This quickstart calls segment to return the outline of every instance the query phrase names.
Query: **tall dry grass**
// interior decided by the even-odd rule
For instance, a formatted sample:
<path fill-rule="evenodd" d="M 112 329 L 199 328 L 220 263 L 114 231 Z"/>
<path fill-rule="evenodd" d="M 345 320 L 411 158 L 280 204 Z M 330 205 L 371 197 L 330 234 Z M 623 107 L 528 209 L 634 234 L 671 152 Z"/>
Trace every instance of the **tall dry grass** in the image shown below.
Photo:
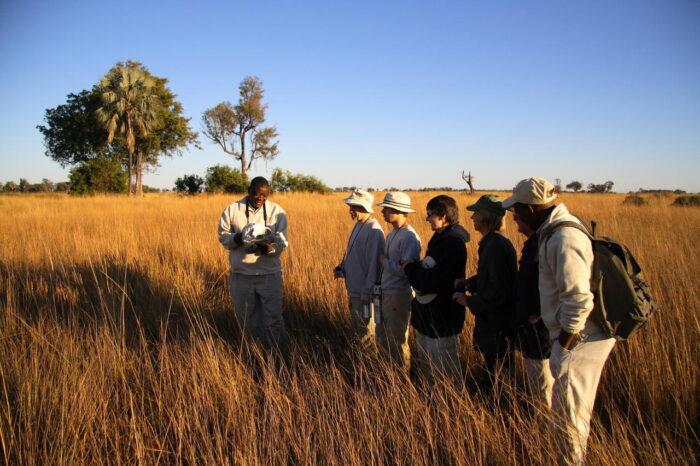
<path fill-rule="evenodd" d="M 342 255 L 351 224 L 340 195 L 274 195 L 274 199 L 288 211 L 290 246 L 284 254 L 286 320 L 293 346 L 291 371 L 282 370 L 262 352 L 240 346 L 228 296 L 226 254 L 216 240 L 216 224 L 222 208 L 234 199 L 227 196 L 180 197 L 151 194 L 141 201 L 119 197 L 72 198 L 58 195 L 0 196 L 0 443 L 5 464 L 145 463 L 274 464 L 296 463 L 375 464 L 552 464 L 555 460 L 545 412 L 523 393 L 522 379 L 503 386 L 503 397 L 482 397 L 472 386 L 457 394 L 449 386 L 417 387 L 372 355 L 362 354 L 348 342 L 349 326 L 342 283 L 329 279 Z M 633 340 L 616 346 L 606 367 L 599 390 L 589 450 L 590 464 L 684 464 L 698 461 L 699 327 L 698 310 L 700 209 L 669 208 L 670 199 L 655 197 L 645 208 L 622 206 L 623 195 L 562 195 L 570 210 L 599 222 L 601 233 L 624 240 L 638 256 L 662 309 L 650 328 Z M 432 193 L 413 193 L 419 213 L 410 218 L 425 244 L 431 235 L 421 213 Z M 462 359 L 469 375 L 480 360 L 470 349 L 472 321 L 468 319 L 462 338 Z M 475 270 L 478 233 L 469 245 L 469 274 Z M 519 249 L 523 243 L 510 221 L 506 233 Z M 478 197 L 454 193 L 462 209 Z M 465 214 L 462 223 L 473 231 Z"/>

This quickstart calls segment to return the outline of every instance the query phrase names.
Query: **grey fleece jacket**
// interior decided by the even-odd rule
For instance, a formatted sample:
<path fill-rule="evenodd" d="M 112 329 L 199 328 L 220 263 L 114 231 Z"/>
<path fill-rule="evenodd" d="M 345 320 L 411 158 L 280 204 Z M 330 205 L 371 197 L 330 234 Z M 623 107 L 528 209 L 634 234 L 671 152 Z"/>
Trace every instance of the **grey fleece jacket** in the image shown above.
<path fill-rule="evenodd" d="M 364 222 L 356 222 L 349 238 L 345 258 L 341 264 L 345 272 L 345 281 L 348 297 L 358 297 L 363 300 L 369 300 L 373 285 L 378 281 L 381 268 L 380 257 L 385 251 L 385 243 L 384 232 L 376 219 L 370 218 Z"/>

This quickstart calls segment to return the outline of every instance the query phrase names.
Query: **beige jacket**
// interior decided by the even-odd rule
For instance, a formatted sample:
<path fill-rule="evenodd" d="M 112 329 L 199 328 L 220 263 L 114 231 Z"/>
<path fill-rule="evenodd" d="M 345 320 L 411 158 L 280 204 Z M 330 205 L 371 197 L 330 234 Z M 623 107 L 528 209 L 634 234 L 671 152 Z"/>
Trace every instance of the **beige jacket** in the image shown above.
<path fill-rule="evenodd" d="M 266 201 L 264 207 L 254 210 L 252 206 L 246 209 L 247 196 L 231 204 L 223 210 L 219 223 L 218 230 L 219 241 L 229 252 L 229 259 L 231 272 L 247 275 L 260 275 L 276 273 L 281 271 L 281 264 L 280 257 L 285 245 L 276 243 L 276 252 L 262 256 L 247 253 L 241 244 L 235 242 L 234 237 L 236 233 L 240 233 L 245 226 L 250 223 L 266 224 L 273 234 L 282 233 L 286 239 L 288 222 L 286 214 L 280 206 L 270 201 Z M 267 222 L 264 218 L 266 212 Z"/>
<path fill-rule="evenodd" d="M 550 333 L 550 338 L 557 338 L 562 328 L 569 333 L 580 333 L 586 326 L 586 320 L 593 308 L 593 296 L 590 289 L 590 280 L 593 257 L 591 240 L 582 232 L 574 228 L 562 228 L 555 231 L 546 242 L 541 242 L 539 249 L 539 287 L 542 318 Z M 546 222 L 537 230 L 538 236 L 550 225 L 565 221 L 581 222 L 571 214 L 563 203 L 554 208 Z"/>

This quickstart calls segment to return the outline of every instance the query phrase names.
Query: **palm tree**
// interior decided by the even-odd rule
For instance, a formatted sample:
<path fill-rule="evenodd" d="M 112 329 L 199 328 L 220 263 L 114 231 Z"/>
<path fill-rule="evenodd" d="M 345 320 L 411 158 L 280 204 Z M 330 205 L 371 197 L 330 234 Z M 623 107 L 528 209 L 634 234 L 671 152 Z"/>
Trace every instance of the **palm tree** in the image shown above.
<path fill-rule="evenodd" d="M 128 178 L 129 194 L 143 195 L 142 188 L 143 150 L 137 145 L 138 137 L 143 137 L 155 129 L 157 123 L 156 100 L 154 92 L 155 79 L 141 66 L 135 62 L 119 63 L 100 80 L 102 107 L 97 110 L 97 117 L 108 133 L 107 143 L 112 142 L 116 134 L 123 135 L 128 154 Z M 134 171 L 136 176 L 135 190 L 133 181 Z"/>

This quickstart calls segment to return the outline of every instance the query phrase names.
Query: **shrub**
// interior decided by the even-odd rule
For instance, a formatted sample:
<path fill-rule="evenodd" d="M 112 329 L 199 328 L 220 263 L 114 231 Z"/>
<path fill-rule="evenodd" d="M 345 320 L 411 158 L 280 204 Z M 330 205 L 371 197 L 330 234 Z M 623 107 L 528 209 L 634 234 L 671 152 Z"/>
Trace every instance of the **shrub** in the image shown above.
<path fill-rule="evenodd" d="M 244 193 L 248 188 L 250 181 L 247 175 L 238 169 L 234 169 L 229 166 L 223 165 L 218 165 L 207 168 L 207 172 L 205 178 L 205 191 L 212 193 Z"/>
<path fill-rule="evenodd" d="M 69 194 L 93 194 L 98 192 L 111 193 L 127 193 L 127 175 L 119 162 L 115 160 L 102 157 L 97 157 L 82 163 L 69 171 Z"/>
<path fill-rule="evenodd" d="M 182 193 L 186 193 L 192 195 L 196 194 L 200 192 L 205 181 L 197 175 L 193 174 L 191 175 L 185 175 L 179 178 L 175 182 L 175 187 L 176 191 Z"/>
<path fill-rule="evenodd" d="M 295 174 L 278 168 L 273 171 L 270 184 L 272 192 L 305 192 L 330 193 L 332 190 L 319 179 L 313 176 L 299 174 Z"/>
<path fill-rule="evenodd" d="M 625 199 L 622 204 L 625 205 L 641 206 L 646 204 L 647 203 L 645 199 L 641 196 L 632 194 L 633 195 L 628 195 Z"/>
<path fill-rule="evenodd" d="M 672 205 L 675 206 L 698 207 L 700 207 L 700 195 L 687 195 L 683 196 L 680 196 L 675 199 Z"/>

